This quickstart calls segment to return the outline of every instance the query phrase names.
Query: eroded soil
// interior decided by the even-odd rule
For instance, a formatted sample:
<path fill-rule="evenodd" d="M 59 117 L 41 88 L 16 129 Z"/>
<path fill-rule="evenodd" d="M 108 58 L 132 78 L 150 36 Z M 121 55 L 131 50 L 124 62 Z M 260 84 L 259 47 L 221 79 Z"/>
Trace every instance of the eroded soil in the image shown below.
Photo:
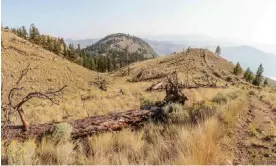
<path fill-rule="evenodd" d="M 237 147 L 235 153 L 235 159 L 233 164 L 251 164 L 272 165 L 276 164 L 276 111 L 272 109 L 269 105 L 261 101 L 255 96 L 249 96 L 249 108 L 247 114 L 240 119 L 239 120 L 236 133 L 236 143 Z"/>

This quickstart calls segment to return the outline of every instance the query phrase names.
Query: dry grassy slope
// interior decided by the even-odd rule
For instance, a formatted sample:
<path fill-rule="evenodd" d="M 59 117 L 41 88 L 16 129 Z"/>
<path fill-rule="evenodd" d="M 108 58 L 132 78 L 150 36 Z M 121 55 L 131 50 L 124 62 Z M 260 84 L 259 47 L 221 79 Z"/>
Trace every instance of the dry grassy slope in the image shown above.
<path fill-rule="evenodd" d="M 95 80 L 96 73 L 92 71 L 86 69 L 76 64 L 70 62 L 40 47 L 22 39 L 7 31 L 2 31 L 2 38 L 3 42 L 2 53 L 2 80 L 4 84 L 4 93 L 11 86 L 15 84 L 22 69 L 26 68 L 29 63 L 31 70 L 28 74 L 22 81 L 22 85 L 28 89 L 41 90 L 45 90 L 49 88 L 58 88 L 64 85 L 68 85 L 70 90 L 77 89 L 81 89 L 88 85 L 88 81 Z"/>
<path fill-rule="evenodd" d="M 15 96 L 19 99 L 31 92 L 38 91 L 45 91 L 50 88 L 58 89 L 64 85 L 68 85 L 65 91 L 64 96 L 59 105 L 53 105 L 48 101 L 34 99 L 23 106 L 28 120 L 32 123 L 44 123 L 54 121 L 62 121 L 82 118 L 93 115 L 105 114 L 109 112 L 116 112 L 140 108 L 140 99 L 145 97 L 154 100 L 161 100 L 164 96 L 162 92 L 153 94 L 144 93 L 144 89 L 146 89 L 151 83 L 139 83 L 135 84 L 127 83 L 121 79 L 115 79 L 106 74 L 100 74 L 100 76 L 106 78 L 109 84 L 107 91 L 101 91 L 96 87 L 88 85 L 88 81 L 96 81 L 97 73 L 70 62 L 54 54 L 15 35 L 7 30 L 2 30 L 2 72 L 1 72 L 3 87 L 2 104 L 7 103 L 7 95 L 11 88 L 13 88 L 22 70 L 29 64 L 31 68 L 27 76 L 23 78 L 19 86 L 25 89 Z M 88 98 L 84 106 L 81 100 L 82 95 Z M 123 94 L 119 93 L 121 88 L 123 90 Z M 18 119 L 11 119 L 19 123 Z"/>
<path fill-rule="evenodd" d="M 153 78 L 159 75 L 170 73 L 174 71 L 178 71 L 180 80 L 185 83 L 186 79 L 186 74 L 188 70 L 190 84 L 192 84 L 191 77 L 197 78 L 201 78 L 208 75 L 215 79 L 219 77 L 219 82 L 223 84 L 227 82 L 224 80 L 228 77 L 232 77 L 233 81 L 242 80 L 231 73 L 234 69 L 234 65 L 226 60 L 220 57 L 215 55 L 213 52 L 206 50 L 205 57 L 204 56 L 203 49 L 192 49 L 188 52 L 186 51 L 173 54 L 172 55 L 135 63 L 130 66 L 130 74 L 129 79 L 135 79 L 140 74 L 143 79 L 148 79 Z M 125 67 L 114 74 L 117 76 L 127 76 L 127 67 Z M 218 76 L 213 73 L 217 73 L 221 76 Z"/>
<path fill-rule="evenodd" d="M 31 116 L 31 122 L 47 122 L 53 120 L 61 120 L 61 116 L 66 112 L 77 118 L 81 118 L 86 115 L 80 107 L 80 95 L 92 91 L 96 93 L 100 93 L 98 88 L 87 85 L 89 81 L 95 81 L 97 76 L 96 72 L 91 71 L 76 64 L 70 62 L 48 51 L 21 38 L 6 30 L 2 30 L 2 72 L 1 72 L 3 87 L 3 94 L 2 99 L 3 103 L 7 103 L 7 96 L 9 91 L 15 84 L 19 77 L 21 71 L 29 64 L 31 69 L 25 78 L 23 78 L 19 86 L 25 89 L 16 97 L 20 98 L 30 92 L 39 91 L 45 91 L 50 88 L 57 89 L 64 85 L 68 85 L 65 91 L 64 98 L 65 98 L 59 106 L 52 106 L 48 103 L 50 102 L 33 100 L 26 104 L 24 109 L 26 110 L 27 115 Z M 79 107 L 73 106 L 73 104 L 79 106 Z M 39 116 L 43 114 L 42 118 Z"/>
<path fill-rule="evenodd" d="M 59 121 L 77 119 L 93 115 L 105 114 L 109 112 L 114 112 L 123 111 L 131 109 L 136 109 L 140 107 L 140 99 L 143 98 L 149 99 L 154 101 L 163 99 L 165 95 L 164 92 L 145 92 L 145 89 L 151 85 L 152 81 L 132 83 L 126 81 L 129 77 L 112 77 L 112 75 L 106 75 L 102 74 L 110 83 L 107 91 L 102 91 L 95 87 L 87 85 L 89 81 L 94 81 L 97 74 L 62 58 L 31 43 L 20 38 L 9 32 L 4 30 L 2 33 L 3 48 L 2 46 L 2 69 L 3 93 L 2 101 L 6 104 L 7 98 L 7 93 L 13 86 L 17 80 L 20 73 L 29 63 L 32 69 L 22 81 L 20 85 L 25 87 L 24 91 L 17 96 L 19 98 L 30 92 L 41 90 L 42 91 L 52 88 L 58 88 L 66 84 L 68 87 L 65 92 L 64 98 L 59 105 L 51 105 L 48 101 L 44 101 L 35 99 L 27 103 L 24 107 L 27 117 L 31 123 L 44 123 L 54 121 Z M 182 55 L 183 53 L 151 60 L 136 63 L 131 66 L 131 76 L 141 70 L 151 72 L 155 70 L 159 72 L 170 70 L 177 68 L 183 70 L 182 64 L 193 65 L 197 68 L 202 68 L 208 72 L 206 67 L 200 63 L 192 63 L 189 61 L 201 61 L 192 51 L 191 55 L 193 58 L 187 61 L 187 57 Z M 185 94 L 189 97 L 189 104 L 201 100 L 209 99 L 221 89 L 194 89 L 192 90 L 185 90 Z M 81 96 L 89 97 L 85 104 L 85 109 L 81 100 Z M 118 91 L 122 88 L 123 94 Z M 229 71 L 232 66 L 228 65 Z M 208 59 L 216 58 L 215 56 Z"/>

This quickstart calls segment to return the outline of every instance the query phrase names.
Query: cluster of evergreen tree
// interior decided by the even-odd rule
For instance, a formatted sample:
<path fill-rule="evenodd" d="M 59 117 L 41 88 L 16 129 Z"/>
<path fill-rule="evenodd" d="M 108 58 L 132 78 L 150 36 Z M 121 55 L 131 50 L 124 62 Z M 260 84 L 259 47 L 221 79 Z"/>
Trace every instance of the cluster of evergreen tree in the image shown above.
<path fill-rule="evenodd" d="M 89 49 L 93 48 L 93 45 L 84 49 L 80 49 L 80 45 L 78 44 L 77 48 L 71 43 L 67 46 L 63 38 L 59 38 L 53 37 L 49 35 L 44 35 L 40 33 L 38 28 L 32 23 L 28 32 L 24 25 L 19 28 L 11 28 L 10 30 L 15 34 L 20 37 L 25 39 L 35 44 L 42 46 L 43 48 L 56 54 L 64 57 L 70 61 L 78 64 L 82 66 L 91 70 L 95 70 L 101 72 L 110 72 L 117 69 L 128 65 L 133 62 L 148 59 L 143 56 L 144 50 L 140 50 L 133 53 L 128 53 L 127 48 L 124 50 L 107 50 L 108 45 L 95 46 L 101 48 L 93 49 L 99 51 L 90 53 Z M 7 26 L 5 29 L 9 29 Z"/>
<path fill-rule="evenodd" d="M 249 67 L 246 69 L 243 76 L 246 81 L 252 83 L 253 85 L 260 86 L 264 78 L 263 74 L 264 70 L 263 66 L 262 65 L 261 63 L 260 66 L 259 66 L 255 75 L 254 74 Z M 233 73 L 236 75 L 240 75 L 242 73 L 242 69 L 239 62 L 238 62 L 235 67 Z M 267 86 L 268 85 L 268 81 L 266 78 L 264 81 L 264 86 Z"/>
<path fill-rule="evenodd" d="M 239 75 L 243 72 L 239 62 L 235 65 L 237 66 L 235 67 L 233 72 L 235 75 Z"/>
<path fill-rule="evenodd" d="M 33 43 L 41 46 L 45 49 L 50 51 L 58 55 L 62 54 L 63 55 L 70 55 L 70 53 L 68 52 L 72 51 L 68 49 L 65 43 L 63 38 L 56 38 L 49 35 L 45 35 L 41 34 L 40 33 L 37 27 L 33 24 L 31 24 L 31 25 L 28 32 L 25 26 L 23 26 L 19 28 L 11 28 L 11 31 L 18 36 L 29 41 Z"/>

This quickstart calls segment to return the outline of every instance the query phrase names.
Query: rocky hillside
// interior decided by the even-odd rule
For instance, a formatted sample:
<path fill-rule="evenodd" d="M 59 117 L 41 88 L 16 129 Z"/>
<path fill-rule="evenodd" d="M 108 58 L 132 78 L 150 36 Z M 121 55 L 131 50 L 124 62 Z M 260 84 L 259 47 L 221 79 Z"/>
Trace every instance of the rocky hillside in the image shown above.
<path fill-rule="evenodd" d="M 158 55 L 151 47 L 147 42 L 140 38 L 121 33 L 116 33 L 118 34 L 112 34 L 105 37 L 94 44 L 93 45 L 86 48 L 87 53 L 91 55 L 104 55 L 111 52 L 118 52 L 118 53 L 127 51 L 131 57 L 131 55 L 137 55 L 142 57 L 140 58 L 154 58 L 158 56 Z"/>

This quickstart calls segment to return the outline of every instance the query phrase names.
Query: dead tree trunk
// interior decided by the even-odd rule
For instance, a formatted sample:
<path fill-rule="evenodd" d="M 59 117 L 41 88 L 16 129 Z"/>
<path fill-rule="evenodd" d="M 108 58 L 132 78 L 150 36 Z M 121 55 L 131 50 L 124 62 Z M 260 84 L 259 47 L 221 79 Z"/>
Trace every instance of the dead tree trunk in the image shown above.
<path fill-rule="evenodd" d="M 30 125 L 29 124 L 26 119 L 22 108 L 21 107 L 18 111 L 20 118 L 24 128 L 24 131 L 27 131 L 28 130 Z"/>
<path fill-rule="evenodd" d="M 57 99 L 61 99 L 63 95 L 63 90 L 68 86 L 66 85 L 56 91 L 50 90 L 49 90 L 45 92 L 33 92 L 29 93 L 24 97 L 20 100 L 16 100 L 14 99 L 14 95 L 15 93 L 24 89 L 24 87 L 18 87 L 18 85 L 23 78 L 25 76 L 26 76 L 30 69 L 30 65 L 29 64 L 26 68 L 21 71 L 19 78 L 15 85 L 15 87 L 10 90 L 8 96 L 8 104 L 6 105 L 5 112 L 6 110 L 4 124 L 2 125 L 2 129 L 4 130 L 8 130 L 7 127 L 11 121 L 10 120 L 11 115 L 17 112 L 19 114 L 23 127 L 23 128 L 26 132 L 29 128 L 29 124 L 26 118 L 25 117 L 24 112 L 22 108 L 23 105 L 30 100 L 30 99 L 35 98 L 45 99 L 50 101 L 54 104 L 59 104 L 59 100 Z"/>
<path fill-rule="evenodd" d="M 99 116 L 94 116 L 82 119 L 69 122 L 73 127 L 73 131 L 71 134 L 72 139 L 77 139 L 83 137 L 90 136 L 96 133 L 100 133 L 110 131 L 118 131 L 124 128 L 136 128 L 140 126 L 150 118 L 157 114 L 156 112 L 152 112 L 148 110 L 132 110 L 124 112 L 110 114 Z M 14 140 L 25 140 L 31 138 L 41 138 L 45 132 L 50 133 L 54 131 L 57 123 L 49 123 L 43 124 L 33 125 L 29 126 L 29 130 L 23 131 L 21 126 L 8 126 L 9 132 L 5 132 L 2 134 L 2 138 L 8 138 Z"/>

